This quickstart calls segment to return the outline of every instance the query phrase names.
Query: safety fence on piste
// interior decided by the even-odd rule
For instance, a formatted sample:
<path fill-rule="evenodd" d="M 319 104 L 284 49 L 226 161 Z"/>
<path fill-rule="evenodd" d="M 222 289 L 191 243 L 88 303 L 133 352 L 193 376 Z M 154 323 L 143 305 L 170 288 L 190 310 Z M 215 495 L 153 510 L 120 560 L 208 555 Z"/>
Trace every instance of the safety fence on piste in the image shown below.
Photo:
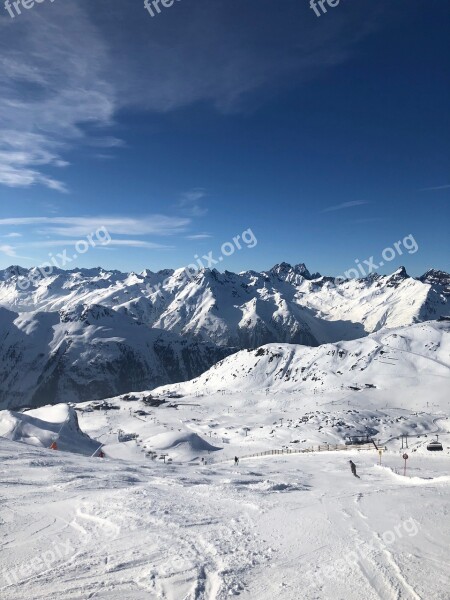
<path fill-rule="evenodd" d="M 252 454 L 242 455 L 238 456 L 239 460 L 274 455 L 283 455 L 333 451 L 370 450 L 374 451 L 376 449 L 371 445 L 367 444 L 361 445 L 327 444 L 312 446 L 308 448 L 298 449 L 281 449 L 279 450 L 275 449 Z M 220 460 L 208 459 L 209 464 L 216 464 L 228 462 L 233 462 L 235 458 L 232 457 Z"/>

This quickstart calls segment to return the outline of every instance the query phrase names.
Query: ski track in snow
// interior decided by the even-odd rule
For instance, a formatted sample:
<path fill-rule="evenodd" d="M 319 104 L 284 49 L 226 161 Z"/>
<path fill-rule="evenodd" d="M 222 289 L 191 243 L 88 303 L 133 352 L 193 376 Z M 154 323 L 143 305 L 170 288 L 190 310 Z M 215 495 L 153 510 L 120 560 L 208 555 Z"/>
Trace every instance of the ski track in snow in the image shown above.
<path fill-rule="evenodd" d="M 402 352 L 428 360 L 438 364 L 443 367 L 447 370 L 449 369 L 449 364 L 432 357 L 416 352 L 410 350 L 398 348 L 384 343 L 382 341 L 378 341 L 380 345 L 396 352 Z"/>
<path fill-rule="evenodd" d="M 131 585 L 139 597 L 149 597 L 173 599 L 211 600 L 227 596 L 229 590 L 233 592 L 240 589 L 239 572 L 248 564 L 247 553 L 252 548 L 253 556 L 258 557 L 260 552 L 251 535 L 252 523 L 239 505 L 233 502 L 231 509 L 227 507 L 227 523 L 216 516 L 215 511 L 223 502 L 221 495 L 210 489 L 206 492 L 202 489 L 206 481 L 193 488 L 172 479 L 153 480 L 149 493 L 142 485 L 142 480 L 124 491 L 97 489 L 93 477 L 91 490 L 84 488 L 81 495 L 67 504 L 70 514 L 59 520 L 44 514 L 38 516 L 38 523 L 50 519 L 50 523 L 36 528 L 34 521 L 26 518 L 26 503 L 15 510 L 22 530 L 19 535 L 29 543 L 39 535 L 39 543 L 45 547 L 47 538 L 45 531 L 58 521 L 58 527 L 51 537 L 73 533 L 81 544 L 73 555 L 31 578 L 22 578 L 15 593 L 9 585 L 1 591 L 2 598 L 31 597 L 36 600 L 48 597 L 48 587 L 53 580 L 59 598 L 99 598 Z M 167 499 L 162 492 L 167 488 L 182 488 L 188 502 L 174 502 L 171 494 Z M 63 490 L 55 491 L 54 485 L 43 492 L 52 498 L 65 495 Z M 99 583 L 91 582 L 90 573 L 93 568 Z M 241 540 L 246 540 L 243 549 L 235 542 Z"/>
<path fill-rule="evenodd" d="M 419 487 L 385 469 L 374 467 L 375 453 L 297 455 L 266 457 L 243 462 L 237 467 L 228 464 L 203 466 L 139 464 L 55 453 L 0 439 L 2 490 L 2 566 L 0 592 L 1 600 L 104 599 L 222 600 L 235 596 L 245 599 L 272 600 L 276 598 L 295 600 L 444 600 L 448 579 L 443 552 L 450 525 L 444 519 L 449 480 L 427 480 Z M 59 548 L 62 554 L 52 565 L 11 581 L 32 560 Z M 437 477 L 447 468 L 449 458 L 420 458 L 423 470 Z M 417 536 L 408 535 L 401 524 L 413 517 L 418 524 Z M 353 478 L 348 467 L 348 455 L 356 461 L 361 480 Z M 396 525 L 400 533 L 388 545 L 382 532 L 393 531 Z M 357 557 L 340 565 L 338 561 L 354 552 Z"/>

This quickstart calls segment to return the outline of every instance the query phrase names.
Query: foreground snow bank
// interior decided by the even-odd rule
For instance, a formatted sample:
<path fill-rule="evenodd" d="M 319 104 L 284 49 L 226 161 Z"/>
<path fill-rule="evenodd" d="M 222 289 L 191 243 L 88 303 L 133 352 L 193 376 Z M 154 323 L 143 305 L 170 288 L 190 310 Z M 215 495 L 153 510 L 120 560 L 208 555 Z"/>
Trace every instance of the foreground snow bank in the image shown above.
<path fill-rule="evenodd" d="M 60 404 L 55 406 L 48 406 L 23 413 L 5 410 L 0 412 L 0 436 L 12 441 L 25 443 L 34 446 L 49 448 L 55 442 L 58 450 L 90 455 L 94 453 L 100 444 L 81 431 L 75 410 L 66 404 Z"/>

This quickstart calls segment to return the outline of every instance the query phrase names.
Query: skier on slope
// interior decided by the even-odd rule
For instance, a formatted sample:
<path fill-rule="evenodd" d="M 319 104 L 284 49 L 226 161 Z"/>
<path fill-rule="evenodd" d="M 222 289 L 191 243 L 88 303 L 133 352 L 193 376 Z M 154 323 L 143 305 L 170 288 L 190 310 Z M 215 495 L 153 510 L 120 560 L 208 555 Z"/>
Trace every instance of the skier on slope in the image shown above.
<path fill-rule="evenodd" d="M 237 465 L 239 464 L 239 459 L 236 455 L 234 461 L 236 466 Z"/>
<path fill-rule="evenodd" d="M 355 462 L 354 464 L 352 460 L 349 460 L 350 465 L 352 474 L 356 477 L 359 478 L 359 477 L 356 472 L 356 467 Z"/>

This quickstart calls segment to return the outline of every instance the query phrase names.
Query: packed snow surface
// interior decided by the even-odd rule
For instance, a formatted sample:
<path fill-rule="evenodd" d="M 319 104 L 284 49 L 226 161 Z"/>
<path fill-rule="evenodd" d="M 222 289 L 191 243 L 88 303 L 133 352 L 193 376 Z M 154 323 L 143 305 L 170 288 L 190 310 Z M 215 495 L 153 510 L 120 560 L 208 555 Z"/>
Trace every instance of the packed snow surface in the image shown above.
<path fill-rule="evenodd" d="M 450 484 L 448 456 L 412 456 L 406 478 L 391 469 L 401 470 L 403 462 L 398 452 L 385 453 L 382 466 L 377 466 L 378 453 L 349 451 L 271 456 L 213 465 L 166 464 L 152 461 L 145 464 L 55 452 L 0 439 L 2 562 L 0 592 L 2 600 L 107 599 L 223 600 L 232 597 L 253 600 L 323 600 L 447 600 L 449 587 L 448 548 L 450 525 L 447 513 Z M 355 462 L 360 479 L 353 477 L 347 464 L 350 457 Z"/>

